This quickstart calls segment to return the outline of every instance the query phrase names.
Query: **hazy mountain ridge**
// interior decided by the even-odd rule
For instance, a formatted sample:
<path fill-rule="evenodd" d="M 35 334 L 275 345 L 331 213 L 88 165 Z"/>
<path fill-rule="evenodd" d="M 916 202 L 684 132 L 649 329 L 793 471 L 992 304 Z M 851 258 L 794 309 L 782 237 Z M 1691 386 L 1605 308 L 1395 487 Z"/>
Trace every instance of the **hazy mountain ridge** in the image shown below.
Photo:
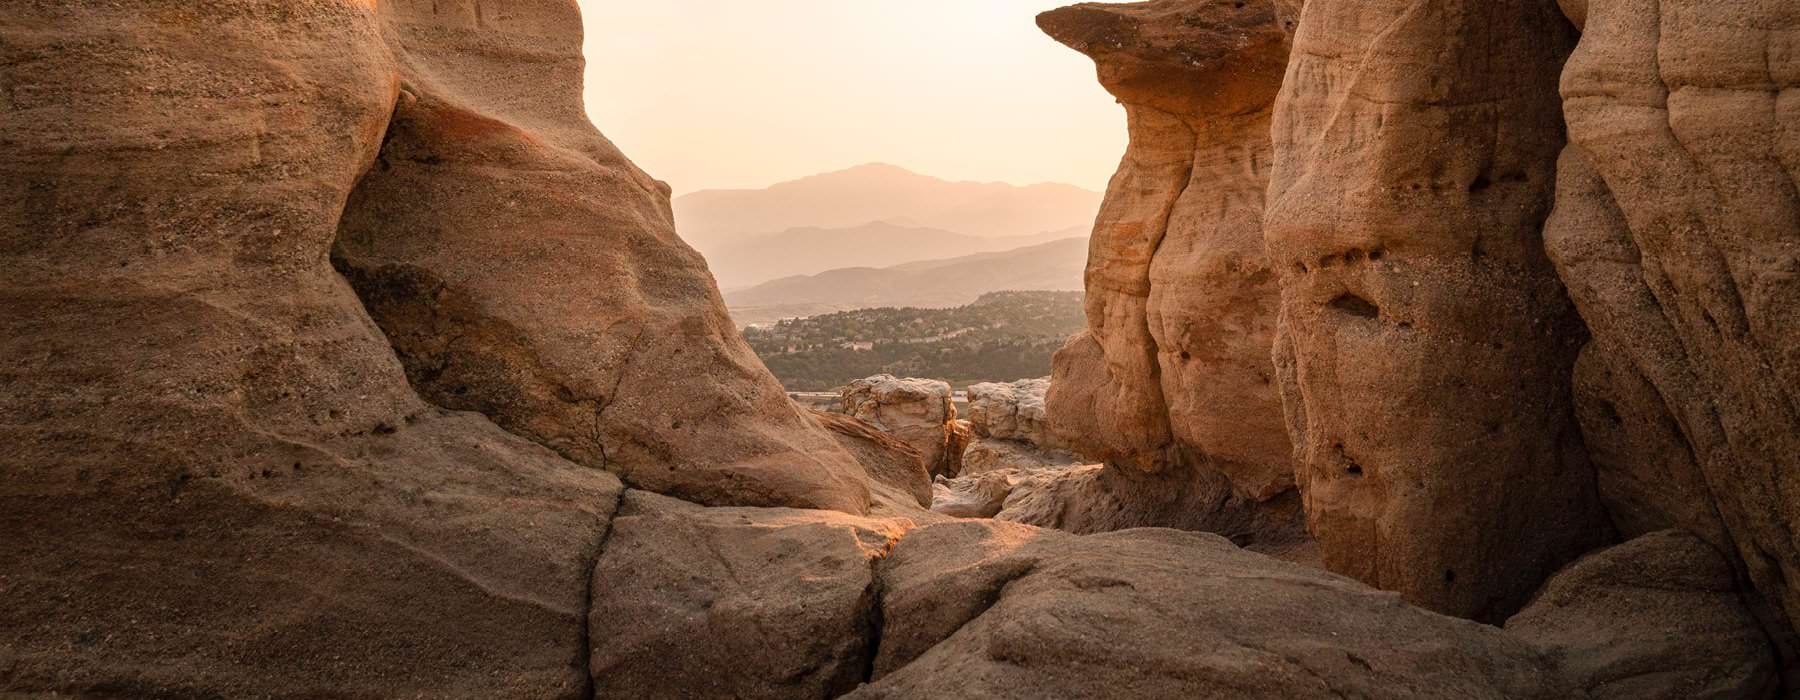
<path fill-rule="evenodd" d="M 911 227 L 881 222 L 840 229 L 808 227 L 754 237 L 710 251 L 702 251 L 722 290 L 732 291 L 793 276 L 814 275 L 845 268 L 884 268 L 899 264 L 937 260 L 987 252 L 997 253 L 1086 234 L 1085 229 L 1071 228 L 1025 236 L 993 237 L 973 236 L 935 228 Z"/>
<path fill-rule="evenodd" d="M 915 173 L 893 165 L 869 164 L 781 183 L 762 189 L 702 190 L 677 197 L 673 202 L 677 226 L 685 240 L 705 254 L 730 245 L 733 240 L 802 228 L 852 228 L 875 222 L 944 230 L 977 237 L 1027 236 L 1091 224 L 1103 194 L 1066 184 L 1046 183 L 1023 186 L 1000 183 L 955 182 Z"/>
<path fill-rule="evenodd" d="M 1012 250 L 916 262 L 882 268 L 856 267 L 833 270 L 814 275 L 789 277 L 724 294 L 736 323 L 744 325 L 859 308 L 892 307 L 946 308 L 972 303 L 987 293 L 1006 290 L 1081 291 L 1088 244 L 1087 237 L 1072 237 Z"/>

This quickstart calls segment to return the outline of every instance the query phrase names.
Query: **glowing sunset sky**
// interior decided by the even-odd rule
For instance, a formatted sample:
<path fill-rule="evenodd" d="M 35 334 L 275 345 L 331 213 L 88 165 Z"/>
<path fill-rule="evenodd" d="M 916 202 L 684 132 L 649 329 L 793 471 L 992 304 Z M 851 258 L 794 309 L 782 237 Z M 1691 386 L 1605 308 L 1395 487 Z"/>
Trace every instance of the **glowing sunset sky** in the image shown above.
<path fill-rule="evenodd" d="M 587 33 L 587 99 L 591 116 L 601 129 L 650 174 L 670 182 L 678 194 L 705 188 L 755 187 L 868 162 L 886 162 L 947 179 L 1027 183 L 1057 181 L 1102 190 L 1126 145 L 1123 112 L 1094 80 L 1092 62 L 1038 32 L 1034 14 L 1068 3 L 1058 0 L 581 0 Z"/>

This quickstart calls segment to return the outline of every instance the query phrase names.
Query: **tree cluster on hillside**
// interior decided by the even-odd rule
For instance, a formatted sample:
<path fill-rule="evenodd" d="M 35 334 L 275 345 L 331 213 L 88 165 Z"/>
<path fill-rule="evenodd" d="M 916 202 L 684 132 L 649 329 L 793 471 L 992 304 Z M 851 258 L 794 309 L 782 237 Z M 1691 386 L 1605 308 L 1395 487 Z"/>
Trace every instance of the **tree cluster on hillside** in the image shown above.
<path fill-rule="evenodd" d="M 743 334 L 774 375 L 791 391 L 828 391 L 859 378 L 881 373 L 948 380 L 955 386 L 986 381 L 1008 381 L 1049 375 L 1051 356 L 1068 337 L 1085 326 L 1081 292 L 998 292 L 985 295 L 970 305 L 947 309 L 891 308 L 865 309 L 783 321 L 772 325 L 747 328 Z"/>

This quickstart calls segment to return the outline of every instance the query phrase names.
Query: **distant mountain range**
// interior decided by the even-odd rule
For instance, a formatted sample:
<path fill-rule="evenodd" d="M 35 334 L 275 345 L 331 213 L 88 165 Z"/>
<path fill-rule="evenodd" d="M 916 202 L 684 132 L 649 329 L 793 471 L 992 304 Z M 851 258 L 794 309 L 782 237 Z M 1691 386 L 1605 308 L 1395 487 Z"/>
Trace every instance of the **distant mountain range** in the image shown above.
<path fill-rule="evenodd" d="M 707 190 L 676 197 L 672 206 L 682 237 L 703 255 L 740 325 L 873 306 L 949 307 L 968 304 L 986 292 L 1013 290 L 1080 290 L 1088 236 L 1103 194 L 1064 184 L 1013 185 L 1002 183 L 953 182 L 884 164 L 870 164 L 751 190 Z"/>
<path fill-rule="evenodd" d="M 882 307 L 948 308 L 969 304 L 988 293 L 1009 290 L 1082 291 L 1088 239 L 1083 235 L 1001 252 L 982 253 L 883 267 L 855 267 L 833 270 L 814 275 L 789 277 L 725 293 L 726 303 L 739 326 L 855 309 Z"/>
<path fill-rule="evenodd" d="M 1070 185 L 1051 183 L 1023 186 L 1000 183 L 953 182 L 884 164 L 871 164 L 808 177 L 757 190 L 704 190 L 680 196 L 673 201 L 678 229 L 691 244 L 704 249 L 719 239 L 805 227 L 844 228 L 880 221 L 992 237 L 1029 235 L 1091 224 L 1103 194 Z"/>
<path fill-rule="evenodd" d="M 1071 228 L 1025 236 L 991 237 L 974 236 L 938 229 L 879 222 L 841 229 L 797 228 L 779 233 L 747 237 L 704 254 L 720 287 L 728 292 L 764 282 L 799 275 L 811 275 L 849 267 L 885 267 L 899 264 L 959 257 L 977 253 L 999 252 L 1087 234 L 1087 227 Z"/>

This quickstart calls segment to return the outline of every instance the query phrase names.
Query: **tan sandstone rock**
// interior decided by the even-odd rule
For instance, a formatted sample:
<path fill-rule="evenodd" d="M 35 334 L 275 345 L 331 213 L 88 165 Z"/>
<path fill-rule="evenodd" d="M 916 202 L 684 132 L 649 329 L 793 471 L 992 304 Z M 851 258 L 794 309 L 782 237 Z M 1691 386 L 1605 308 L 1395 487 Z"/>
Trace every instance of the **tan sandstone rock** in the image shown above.
<path fill-rule="evenodd" d="M 589 573 L 621 487 L 614 476 L 568 462 L 476 415 L 448 413 L 418 400 L 389 344 L 327 260 L 341 211 L 363 170 L 375 163 L 399 84 L 374 3 L 352 0 L 291 2 L 23 0 L 0 7 L 0 319 L 0 641 L 0 690 L 128 697 L 416 696 L 579 697 L 588 683 L 582 655 Z"/>
<path fill-rule="evenodd" d="M 1273 125 L 1275 148 L 1266 231 L 1272 262 L 1281 273 L 1283 335 L 1277 353 L 1309 526 L 1329 567 L 1441 612 L 1496 622 L 1517 609 L 1551 572 L 1609 538 L 1572 408 L 1570 377 L 1585 332 L 1543 252 L 1541 227 L 1550 210 L 1555 158 L 1563 140 L 1554 77 L 1574 38 L 1552 0 L 1311 0 L 1305 4 Z"/>
<path fill-rule="evenodd" d="M 334 257 L 398 352 L 413 383 L 428 400 L 451 409 L 480 411 L 511 431 L 532 438 L 576 461 L 615 472 L 633 486 L 710 504 L 815 507 L 862 513 L 870 506 L 858 463 L 789 398 L 758 361 L 731 323 L 701 257 L 675 236 L 667 186 L 642 173 L 588 122 L 582 102 L 581 22 L 574 3 L 548 0 L 493 4 L 469 0 L 393 0 L 380 3 L 387 38 L 399 63 L 397 104 L 377 161 L 362 179 L 344 211 Z"/>
<path fill-rule="evenodd" d="M 851 698 L 983 697 L 994 698 L 1094 697 L 1381 698 L 1560 698 L 1559 683 L 1537 650 L 1490 627 L 1429 613 L 1348 579 L 1249 553 L 1211 535 L 1149 528 L 1083 537 L 1006 523 L 969 521 L 929 526 L 906 537 L 879 566 L 884 624 L 872 682 Z"/>
<path fill-rule="evenodd" d="M 1100 82 L 1126 107 L 1132 142 L 1107 192 L 1092 238 L 1086 278 L 1088 327 L 1057 354 L 1047 403 L 1054 432 L 1078 452 L 1130 474 L 1119 477 L 1120 486 L 1141 482 L 1195 491 L 1225 487 L 1230 499 L 1249 505 L 1283 498 L 1293 487 L 1291 456 L 1269 353 L 1277 318 L 1278 291 L 1263 248 L 1262 211 L 1268 174 L 1270 110 L 1287 57 L 1288 43 L 1269 1 L 1223 3 L 1201 0 L 1160 0 L 1125 5 L 1081 4 L 1042 14 L 1038 23 L 1049 35 L 1096 60 Z M 1221 501 L 1220 494 L 1194 493 L 1190 501 Z"/>
<path fill-rule="evenodd" d="M 1626 700 L 1746 699 L 1774 697 L 1779 685 L 1771 644 L 1739 596 L 1731 565 L 1709 544 L 1686 532 L 1671 530 L 1650 534 L 1585 557 L 1552 578 L 1529 607 L 1505 622 L 1506 631 L 1552 652 L 1562 674 L 1586 693 L 1584 697 Z"/>
<path fill-rule="evenodd" d="M 598 565 L 591 619 L 594 696 L 610 698 L 755 698 L 836 697 L 857 687 L 871 663 L 879 624 L 878 589 L 873 567 L 914 524 L 908 520 L 874 520 L 825 511 L 743 508 L 705 508 L 634 490 L 626 495 Z"/>
<path fill-rule="evenodd" d="M 1556 212 L 1546 232 L 1547 246 L 1594 336 L 1579 397 L 1593 407 L 1582 421 L 1600 470 L 1601 490 L 1619 527 L 1629 532 L 1672 526 L 1688 529 L 1730 553 L 1763 597 L 1786 613 L 1787 621 L 1771 620 L 1770 628 L 1787 635 L 1800 610 L 1800 401 L 1800 128 L 1800 102 L 1793 97 L 1800 84 L 1800 6 L 1786 0 L 1711 3 L 1692 0 L 1571 0 L 1562 4 L 1584 32 L 1562 73 L 1561 88 L 1570 144 L 1561 157 Z"/>
<path fill-rule="evenodd" d="M 956 413 L 949 384 L 936 380 L 877 375 L 852 382 L 841 391 L 844 412 L 888 432 L 915 449 L 924 461 L 928 472 L 953 476 L 960 470 L 961 440 L 955 425 Z"/>
<path fill-rule="evenodd" d="M 1010 383 L 980 383 L 967 388 L 970 437 L 964 450 L 958 475 L 970 475 L 1005 469 L 1025 469 L 1072 466 L 1081 462 L 1050 429 L 1047 418 L 1045 398 L 1049 385 L 1049 378 L 1022 380 Z"/>

